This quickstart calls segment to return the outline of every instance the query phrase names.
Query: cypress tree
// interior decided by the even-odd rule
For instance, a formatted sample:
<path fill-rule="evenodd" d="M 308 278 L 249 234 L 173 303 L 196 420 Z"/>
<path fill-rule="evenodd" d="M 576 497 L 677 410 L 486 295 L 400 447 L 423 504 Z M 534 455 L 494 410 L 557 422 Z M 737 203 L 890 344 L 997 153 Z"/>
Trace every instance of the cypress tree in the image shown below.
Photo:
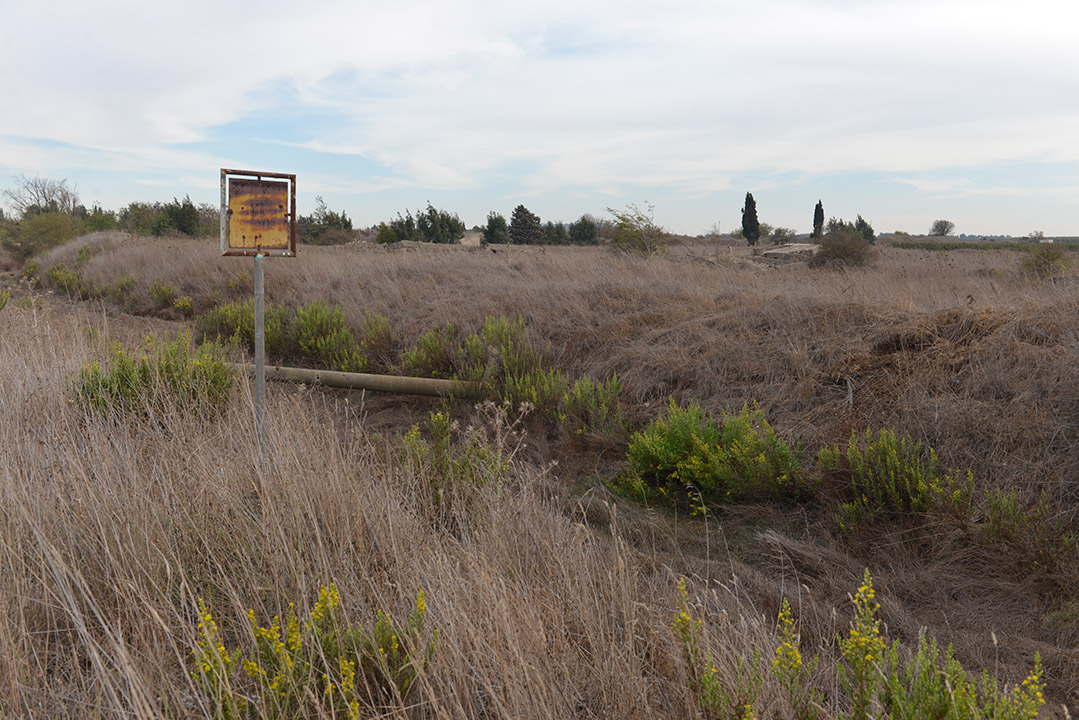
<path fill-rule="evenodd" d="M 819 238 L 823 236 L 824 214 L 822 202 L 819 200 L 815 208 L 813 222 L 813 228 L 812 237 Z"/>
<path fill-rule="evenodd" d="M 743 235 L 749 245 L 754 246 L 757 242 L 760 236 L 760 225 L 758 219 L 755 201 L 751 193 L 747 192 L 745 200 L 745 204 L 742 210 L 742 225 Z"/>

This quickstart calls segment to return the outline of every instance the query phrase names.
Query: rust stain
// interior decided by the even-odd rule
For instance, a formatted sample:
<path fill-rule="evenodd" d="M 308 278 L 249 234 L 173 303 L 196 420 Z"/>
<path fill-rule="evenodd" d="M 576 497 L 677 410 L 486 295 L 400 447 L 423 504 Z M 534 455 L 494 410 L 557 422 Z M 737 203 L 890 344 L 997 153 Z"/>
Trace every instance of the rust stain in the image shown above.
<path fill-rule="evenodd" d="M 289 249 L 289 183 L 258 179 L 250 180 L 232 178 L 229 184 L 228 212 L 229 234 L 229 248 Z"/>

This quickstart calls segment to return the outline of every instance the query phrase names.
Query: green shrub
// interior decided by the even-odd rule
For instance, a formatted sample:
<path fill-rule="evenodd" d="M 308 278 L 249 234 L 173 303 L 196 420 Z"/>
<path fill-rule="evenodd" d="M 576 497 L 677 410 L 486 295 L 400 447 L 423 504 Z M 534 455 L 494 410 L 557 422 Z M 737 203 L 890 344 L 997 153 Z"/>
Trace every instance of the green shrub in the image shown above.
<path fill-rule="evenodd" d="M 800 639 L 787 599 L 783 598 L 780 612 L 777 621 L 777 632 L 779 643 L 774 652 L 771 667 L 773 674 L 784 690 L 786 697 L 798 720 L 815 720 L 820 716 L 821 696 L 819 691 L 810 687 L 809 683 L 819 664 L 819 655 L 808 662 L 803 660 L 800 646 Z"/>
<path fill-rule="evenodd" d="M 82 270 L 88 265 L 94 254 L 94 249 L 89 245 L 83 245 L 77 250 L 75 264 L 78 269 Z"/>
<path fill-rule="evenodd" d="M 379 224 L 375 240 L 377 244 L 391 244 L 398 241 L 396 234 L 385 222 Z"/>
<path fill-rule="evenodd" d="M 234 343 L 252 352 L 254 348 L 254 300 L 232 302 L 218 306 L 198 316 L 195 321 L 196 338 L 199 342 L 212 341 Z M 264 310 L 264 320 L 265 348 L 268 357 L 285 358 L 291 356 L 293 352 L 290 337 L 290 326 L 289 309 L 266 302 Z"/>
<path fill-rule="evenodd" d="M 383 315 L 365 310 L 365 315 L 360 344 L 363 355 L 366 359 L 369 366 L 375 366 L 381 370 L 388 370 L 393 360 L 393 349 L 394 343 L 388 320 Z"/>
<path fill-rule="evenodd" d="M 563 372 L 547 368 L 547 353 L 534 347 L 522 319 L 509 320 L 503 317 L 489 316 L 485 320 L 482 330 L 467 337 L 459 351 L 461 366 L 455 377 L 462 381 L 480 383 L 489 394 L 508 402 L 515 412 L 527 404 L 533 409 L 560 420 L 566 419 L 561 407 L 572 388 Z"/>
<path fill-rule="evenodd" d="M 862 584 L 852 598 L 854 617 L 847 632 L 836 637 L 840 655 L 836 666 L 837 694 L 830 704 L 837 709 L 835 716 L 847 720 L 869 720 L 873 718 L 932 718 L 942 720 L 1036 720 L 1044 703 L 1041 657 L 1035 653 L 1033 668 L 1019 684 L 1004 688 L 986 672 L 974 677 L 955 659 L 951 645 L 941 654 L 937 641 L 920 635 L 916 652 L 904 651 L 898 640 L 888 645 L 878 613 L 880 608 L 869 570 L 865 571 Z M 755 717 L 753 708 L 763 684 L 765 668 L 755 648 L 752 658 L 736 657 L 733 672 L 721 673 L 712 652 L 706 648 L 703 622 L 691 613 L 685 577 L 678 584 L 679 596 L 672 625 L 686 661 L 687 683 L 704 717 L 722 719 Z M 791 714 L 776 712 L 776 716 L 810 720 L 833 715 L 823 706 L 821 693 L 807 685 L 813 680 L 822 656 L 805 661 L 788 601 L 783 600 L 777 623 L 777 642 L 770 667 L 772 676 L 784 690 Z"/>
<path fill-rule="evenodd" d="M 817 267 L 840 268 L 866 265 L 874 259 L 876 255 L 874 248 L 861 232 L 851 227 L 844 225 L 828 232 L 818 240 L 819 245 L 816 252 L 810 262 L 810 266 Z"/>
<path fill-rule="evenodd" d="M 521 203 L 512 212 L 508 229 L 511 243 L 521 245 L 539 245 L 545 243 L 546 235 L 542 228 L 540 217 L 529 210 Z"/>
<path fill-rule="evenodd" d="M 194 311 L 192 298 L 188 296 L 178 296 L 172 303 L 174 308 L 180 312 L 183 317 L 188 318 L 192 316 Z"/>
<path fill-rule="evenodd" d="M 483 242 L 486 244 L 506 244 L 510 242 L 509 228 L 505 217 L 495 211 L 491 211 L 488 215 L 483 234 Z"/>
<path fill-rule="evenodd" d="M 172 287 L 164 283 L 159 280 L 155 280 L 151 287 L 150 294 L 157 308 L 165 308 L 172 307 L 175 301 L 178 296 L 178 292 Z"/>
<path fill-rule="evenodd" d="M 498 485 L 505 478 L 513 451 L 497 443 L 491 443 L 474 431 L 464 433 L 459 441 L 455 441 L 453 435 L 457 428 L 446 411 L 431 412 L 422 430 L 420 425 L 414 425 L 401 441 L 402 461 L 409 476 L 419 481 L 418 494 L 422 510 L 441 526 L 449 526 L 460 521 L 462 513 L 467 513 L 472 505 L 475 491 L 490 484 Z M 503 415 L 497 421 L 505 420 Z"/>
<path fill-rule="evenodd" d="M 94 204 L 91 209 L 82 219 L 85 232 L 97 232 L 101 231 L 114 230 L 118 228 L 118 221 L 116 213 L 104 209 L 99 205 Z"/>
<path fill-rule="evenodd" d="M 586 376 L 579 379 L 564 394 L 562 400 L 562 414 L 568 430 L 577 435 L 595 434 L 617 439 L 624 437 L 625 427 L 619 398 L 622 388 L 616 373 L 604 382 L 597 382 Z"/>
<path fill-rule="evenodd" d="M 1023 269 L 1028 273 L 1042 279 L 1054 277 L 1061 274 L 1072 263 L 1066 256 L 1066 251 L 1061 245 L 1054 243 L 1034 243 L 1027 251 L 1021 263 Z"/>
<path fill-rule="evenodd" d="M 498 316 L 488 316 L 479 334 L 472 333 L 466 339 L 461 350 L 462 366 L 456 378 L 465 381 L 483 383 L 490 393 L 503 399 L 517 397 L 523 401 L 521 394 L 532 395 L 533 378 L 527 378 L 541 372 L 545 375 L 546 354 L 533 347 L 523 320 L 519 318 L 512 320 Z M 520 393 L 507 387 L 516 388 Z"/>
<path fill-rule="evenodd" d="M 617 400 L 622 388 L 616 375 L 602 384 L 585 377 L 572 384 L 562 371 L 547 368 L 547 353 L 536 348 L 531 341 L 523 320 L 489 315 L 480 332 L 469 334 L 459 350 L 462 365 L 455 378 L 462 381 L 480 383 L 488 393 L 508 403 L 513 411 L 519 411 L 526 406 L 565 424 L 575 434 L 606 434 L 619 438 L 623 432 L 621 410 Z"/>
<path fill-rule="evenodd" d="M 418 339 L 415 347 L 402 353 L 401 361 L 406 374 L 423 377 L 454 377 L 460 350 L 456 342 L 457 332 L 450 322 L 443 327 L 436 327 L 425 333 Z"/>
<path fill-rule="evenodd" d="M 510 403 L 511 407 L 516 410 L 529 406 L 537 411 L 561 420 L 560 406 L 569 389 L 568 380 L 561 371 L 555 370 L 537 369 L 518 374 L 508 374 L 503 377 L 501 388 L 502 393 L 501 397 Z"/>
<path fill-rule="evenodd" d="M 315 245 L 338 245 L 348 243 L 356 239 L 351 221 L 345 212 L 337 212 L 330 210 L 321 196 L 316 196 L 316 207 L 311 216 L 300 216 L 297 221 L 297 234 L 303 243 Z"/>
<path fill-rule="evenodd" d="M 93 284 L 82 277 L 82 267 L 78 265 L 73 269 L 69 269 L 65 263 L 59 263 L 48 268 L 45 272 L 46 279 L 56 288 L 71 297 L 81 299 L 88 299 L 94 297 L 98 294 Z"/>
<path fill-rule="evenodd" d="M 416 227 L 423 240 L 431 243 L 450 244 L 457 242 L 464 236 L 465 225 L 456 214 L 440 209 L 436 209 L 429 202 L 425 211 L 416 213 Z"/>
<path fill-rule="evenodd" d="M 448 244 L 456 242 L 464 236 L 465 226 L 458 216 L 447 211 L 435 208 L 429 202 L 426 210 L 418 210 L 414 217 L 409 210 L 404 217 L 399 212 L 396 219 L 390 221 L 387 226 L 388 233 L 383 234 L 380 227 L 379 242 L 394 241 L 415 241 Z"/>
<path fill-rule="evenodd" d="M 506 375 L 520 375 L 541 369 L 546 361 L 545 353 L 538 350 L 531 343 L 528 331 L 522 318 L 511 320 L 504 317 L 487 317 L 482 332 L 482 339 L 487 346 L 492 347 L 497 351 L 502 373 Z"/>
<path fill-rule="evenodd" d="M 199 227 L 199 212 L 188 195 L 182 202 L 174 198 L 172 202 L 165 204 L 162 208 L 161 218 L 153 230 L 153 234 L 162 235 L 172 231 L 194 237 L 198 235 Z"/>
<path fill-rule="evenodd" d="M 1028 565 L 1043 573 L 1051 574 L 1063 572 L 1065 565 L 1074 570 L 1078 558 L 1079 536 L 1067 528 L 1059 514 L 1052 512 L 1045 494 L 1030 508 L 1021 503 L 1015 489 L 1007 492 L 999 489 L 991 489 L 986 493 L 983 511 L 983 518 L 979 528 L 982 539 L 990 543 L 1000 542 L 1025 555 Z"/>
<path fill-rule="evenodd" d="M 784 227 L 775 227 L 768 236 L 769 241 L 774 245 L 780 245 L 790 243 L 794 241 L 796 237 L 796 232 L 792 229 Z"/>
<path fill-rule="evenodd" d="M 119 345 L 113 347 L 105 367 L 97 360 L 83 367 L 74 381 L 74 390 L 79 401 L 88 411 L 107 415 L 119 411 L 139 413 L 169 405 L 200 411 L 209 411 L 218 407 L 230 396 L 235 384 L 235 373 L 231 364 L 226 361 L 222 346 L 205 343 L 192 352 L 189 336 L 182 334 L 162 344 L 149 336 L 138 353 L 129 352 Z"/>
<path fill-rule="evenodd" d="M 438 629 L 428 635 L 426 628 L 426 605 L 423 591 L 417 594 L 415 605 L 403 623 L 397 621 L 388 613 L 379 610 L 373 625 L 367 628 L 347 622 L 341 610 L 338 590 L 332 585 L 320 586 L 319 597 L 309 615 L 301 618 L 291 603 L 283 621 L 276 615 L 268 626 L 260 626 L 252 609 L 246 612 L 255 647 L 248 658 L 240 647 L 229 651 L 212 615 L 201 597 L 198 602 L 198 636 L 195 646 L 193 680 L 209 700 L 214 717 L 287 719 L 309 717 L 357 720 L 390 703 L 408 703 L 418 676 L 426 667 L 436 648 Z"/>
<path fill-rule="evenodd" d="M 777 436 L 758 408 L 744 406 L 738 414 L 725 413 L 718 422 L 695 404 L 682 409 L 672 398 L 666 417 L 652 422 L 646 429 L 633 435 L 628 449 L 629 473 L 616 482 L 617 489 L 640 496 L 643 500 L 658 499 L 689 507 L 695 515 L 709 504 L 734 501 L 757 495 L 794 492 L 800 488 L 800 465 L 798 453 Z"/>
<path fill-rule="evenodd" d="M 911 518 L 931 511 L 948 512 L 965 519 L 970 517 L 974 481 L 968 472 L 965 477 L 955 473 L 942 475 L 938 470 L 935 452 L 930 448 L 923 452 L 921 442 L 915 442 L 908 436 L 899 437 L 889 430 L 881 430 L 876 437 L 868 429 L 862 437 L 852 432 L 845 454 L 836 447 L 822 449 L 818 454 L 818 462 L 825 471 L 845 472 L 849 474 L 849 492 L 854 499 L 842 505 L 836 519 L 842 529 L 849 531 L 862 521 L 878 515 L 887 515 L 893 518 Z"/>
<path fill-rule="evenodd" d="M 670 242 L 670 237 L 664 228 L 654 223 L 654 206 L 646 202 L 646 208 L 642 209 L 633 204 L 627 205 L 626 210 L 607 209 L 614 218 L 614 225 L 609 247 L 617 251 L 646 257 L 665 252 Z"/>
<path fill-rule="evenodd" d="M 578 220 L 570 224 L 568 228 L 569 241 L 573 244 L 580 245 L 593 245 L 597 244 L 598 238 L 598 231 L 596 221 L 592 216 L 586 214 L 581 216 Z"/>
<path fill-rule="evenodd" d="M 134 276 L 130 274 L 124 274 L 116 283 L 115 287 L 107 290 L 117 304 L 125 308 L 131 308 L 135 303 L 135 290 L 137 282 Z"/>
<path fill-rule="evenodd" d="M 161 203 L 132 202 L 121 210 L 118 215 L 118 226 L 126 232 L 139 235 L 152 235 L 155 224 L 160 224 L 158 217 L 162 214 Z"/>
<path fill-rule="evenodd" d="M 66 243 L 82 234 L 83 230 L 82 222 L 76 217 L 64 212 L 46 212 L 21 220 L 10 235 L 5 237 L 5 245 L 18 257 L 24 260 Z"/>
<path fill-rule="evenodd" d="M 324 303 L 316 301 L 308 304 L 297 310 L 292 323 L 292 341 L 302 354 L 318 361 L 331 369 L 349 372 L 362 372 L 366 370 L 366 360 L 351 331 L 346 324 L 344 313 L 339 307 L 329 308 Z"/>
<path fill-rule="evenodd" d="M 11 296 L 9 292 L 5 291 L 0 291 L 0 311 L 7 305 L 9 301 Z"/>
<path fill-rule="evenodd" d="M 319 300 L 293 311 L 287 308 L 266 303 L 264 318 L 265 348 L 267 355 L 280 361 L 291 360 L 314 361 L 325 368 L 347 372 L 365 372 L 368 366 L 367 350 L 358 342 L 347 324 L 343 311 L 338 307 L 330 307 Z M 253 352 L 254 345 L 254 300 L 232 302 L 216 307 L 196 318 L 195 323 L 198 338 L 234 342 Z M 365 341 L 383 347 L 388 328 L 383 317 L 368 314 L 365 324 Z"/>

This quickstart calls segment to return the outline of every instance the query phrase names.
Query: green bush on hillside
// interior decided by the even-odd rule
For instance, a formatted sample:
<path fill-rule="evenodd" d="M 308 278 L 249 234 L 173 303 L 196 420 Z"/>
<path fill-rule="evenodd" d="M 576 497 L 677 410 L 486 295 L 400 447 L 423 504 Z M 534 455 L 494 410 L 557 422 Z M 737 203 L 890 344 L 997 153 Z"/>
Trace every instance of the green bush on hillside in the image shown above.
<path fill-rule="evenodd" d="M 455 375 L 459 357 L 459 346 L 457 342 L 457 331 L 451 322 L 443 326 L 437 326 L 421 335 L 414 347 L 403 352 L 401 358 L 402 367 L 407 374 L 421 377 L 448 378 Z"/>
<path fill-rule="evenodd" d="M 223 347 L 216 344 L 204 344 L 192 351 L 190 336 L 183 334 L 163 343 L 147 336 L 144 346 L 134 353 L 117 344 L 111 349 L 108 361 L 103 364 L 95 360 L 81 368 L 74 382 L 74 391 L 81 405 L 91 412 L 106 415 L 117 412 L 143 413 L 151 409 L 159 410 L 169 406 L 208 413 L 218 407 L 229 397 L 235 385 L 235 370 L 226 360 Z"/>
<path fill-rule="evenodd" d="M 264 340 L 267 357 L 282 361 L 314 361 L 329 369 L 350 372 L 364 372 L 368 365 L 364 346 L 358 343 L 340 308 L 332 308 L 317 300 L 296 310 L 267 303 L 264 312 Z M 254 350 L 254 300 L 232 302 L 216 307 L 196 318 L 195 323 L 197 338 L 236 343 L 250 351 Z M 380 343 L 385 324 L 379 321 L 380 316 L 368 314 L 365 328 L 371 340 Z"/>
<path fill-rule="evenodd" d="M 671 399 L 666 417 L 653 421 L 648 427 L 632 436 L 627 455 L 630 466 L 629 473 L 616 482 L 616 488 L 645 500 L 658 500 L 671 502 L 680 507 L 687 507 L 695 514 L 703 511 L 707 505 L 734 501 L 762 495 L 786 494 L 798 490 L 801 482 L 799 454 L 775 433 L 758 408 L 745 406 L 736 414 L 726 413 L 717 421 L 695 403 L 683 408 Z"/>
<path fill-rule="evenodd" d="M 83 226 L 81 219 L 69 214 L 60 212 L 47 212 L 29 217 L 18 222 L 6 221 L 2 240 L 5 247 L 17 257 L 24 260 L 43 253 L 70 241 L 82 234 Z"/>
<path fill-rule="evenodd" d="M 292 341 L 302 354 L 319 362 L 329 368 L 347 372 L 364 372 L 367 367 L 367 361 L 351 330 L 347 326 L 343 312 L 339 307 L 331 308 L 320 302 L 311 302 L 297 310 L 292 321 Z"/>
<path fill-rule="evenodd" d="M 964 519 L 970 518 L 973 492 L 973 480 L 970 474 L 943 474 L 938 471 L 935 451 L 931 448 L 923 449 L 921 443 L 887 430 L 881 430 L 876 436 L 868 429 L 862 437 L 853 431 L 845 451 L 838 447 L 825 447 L 818 454 L 818 462 L 824 471 L 845 473 L 849 479 L 849 495 L 854 499 L 841 505 L 837 518 L 840 528 L 848 532 L 862 522 L 877 516 L 886 515 L 894 519 L 915 519 L 931 511 L 947 512 Z"/>
<path fill-rule="evenodd" d="M 195 337 L 198 342 L 212 341 L 233 343 L 250 351 L 254 349 L 255 322 L 254 313 L 254 299 L 229 303 L 215 307 L 195 318 Z M 287 358 L 293 354 L 290 336 L 290 314 L 289 309 L 266 302 L 264 310 L 264 333 L 265 349 L 268 357 Z"/>

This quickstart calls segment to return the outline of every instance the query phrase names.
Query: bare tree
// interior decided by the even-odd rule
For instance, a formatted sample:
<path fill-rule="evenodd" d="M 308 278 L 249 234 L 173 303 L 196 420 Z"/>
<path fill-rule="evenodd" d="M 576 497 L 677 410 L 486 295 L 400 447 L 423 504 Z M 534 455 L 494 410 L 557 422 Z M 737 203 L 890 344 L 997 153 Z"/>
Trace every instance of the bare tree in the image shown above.
<path fill-rule="evenodd" d="M 13 176 L 14 186 L 4 190 L 2 194 L 21 218 L 48 212 L 58 212 L 73 214 L 80 203 L 76 189 L 68 186 L 66 179 L 56 180 L 48 178 L 34 177 L 18 174 Z"/>
<path fill-rule="evenodd" d="M 953 222 L 946 220 L 940 219 L 933 222 L 929 235 L 937 237 L 942 237 L 950 235 L 954 229 L 955 226 Z"/>

